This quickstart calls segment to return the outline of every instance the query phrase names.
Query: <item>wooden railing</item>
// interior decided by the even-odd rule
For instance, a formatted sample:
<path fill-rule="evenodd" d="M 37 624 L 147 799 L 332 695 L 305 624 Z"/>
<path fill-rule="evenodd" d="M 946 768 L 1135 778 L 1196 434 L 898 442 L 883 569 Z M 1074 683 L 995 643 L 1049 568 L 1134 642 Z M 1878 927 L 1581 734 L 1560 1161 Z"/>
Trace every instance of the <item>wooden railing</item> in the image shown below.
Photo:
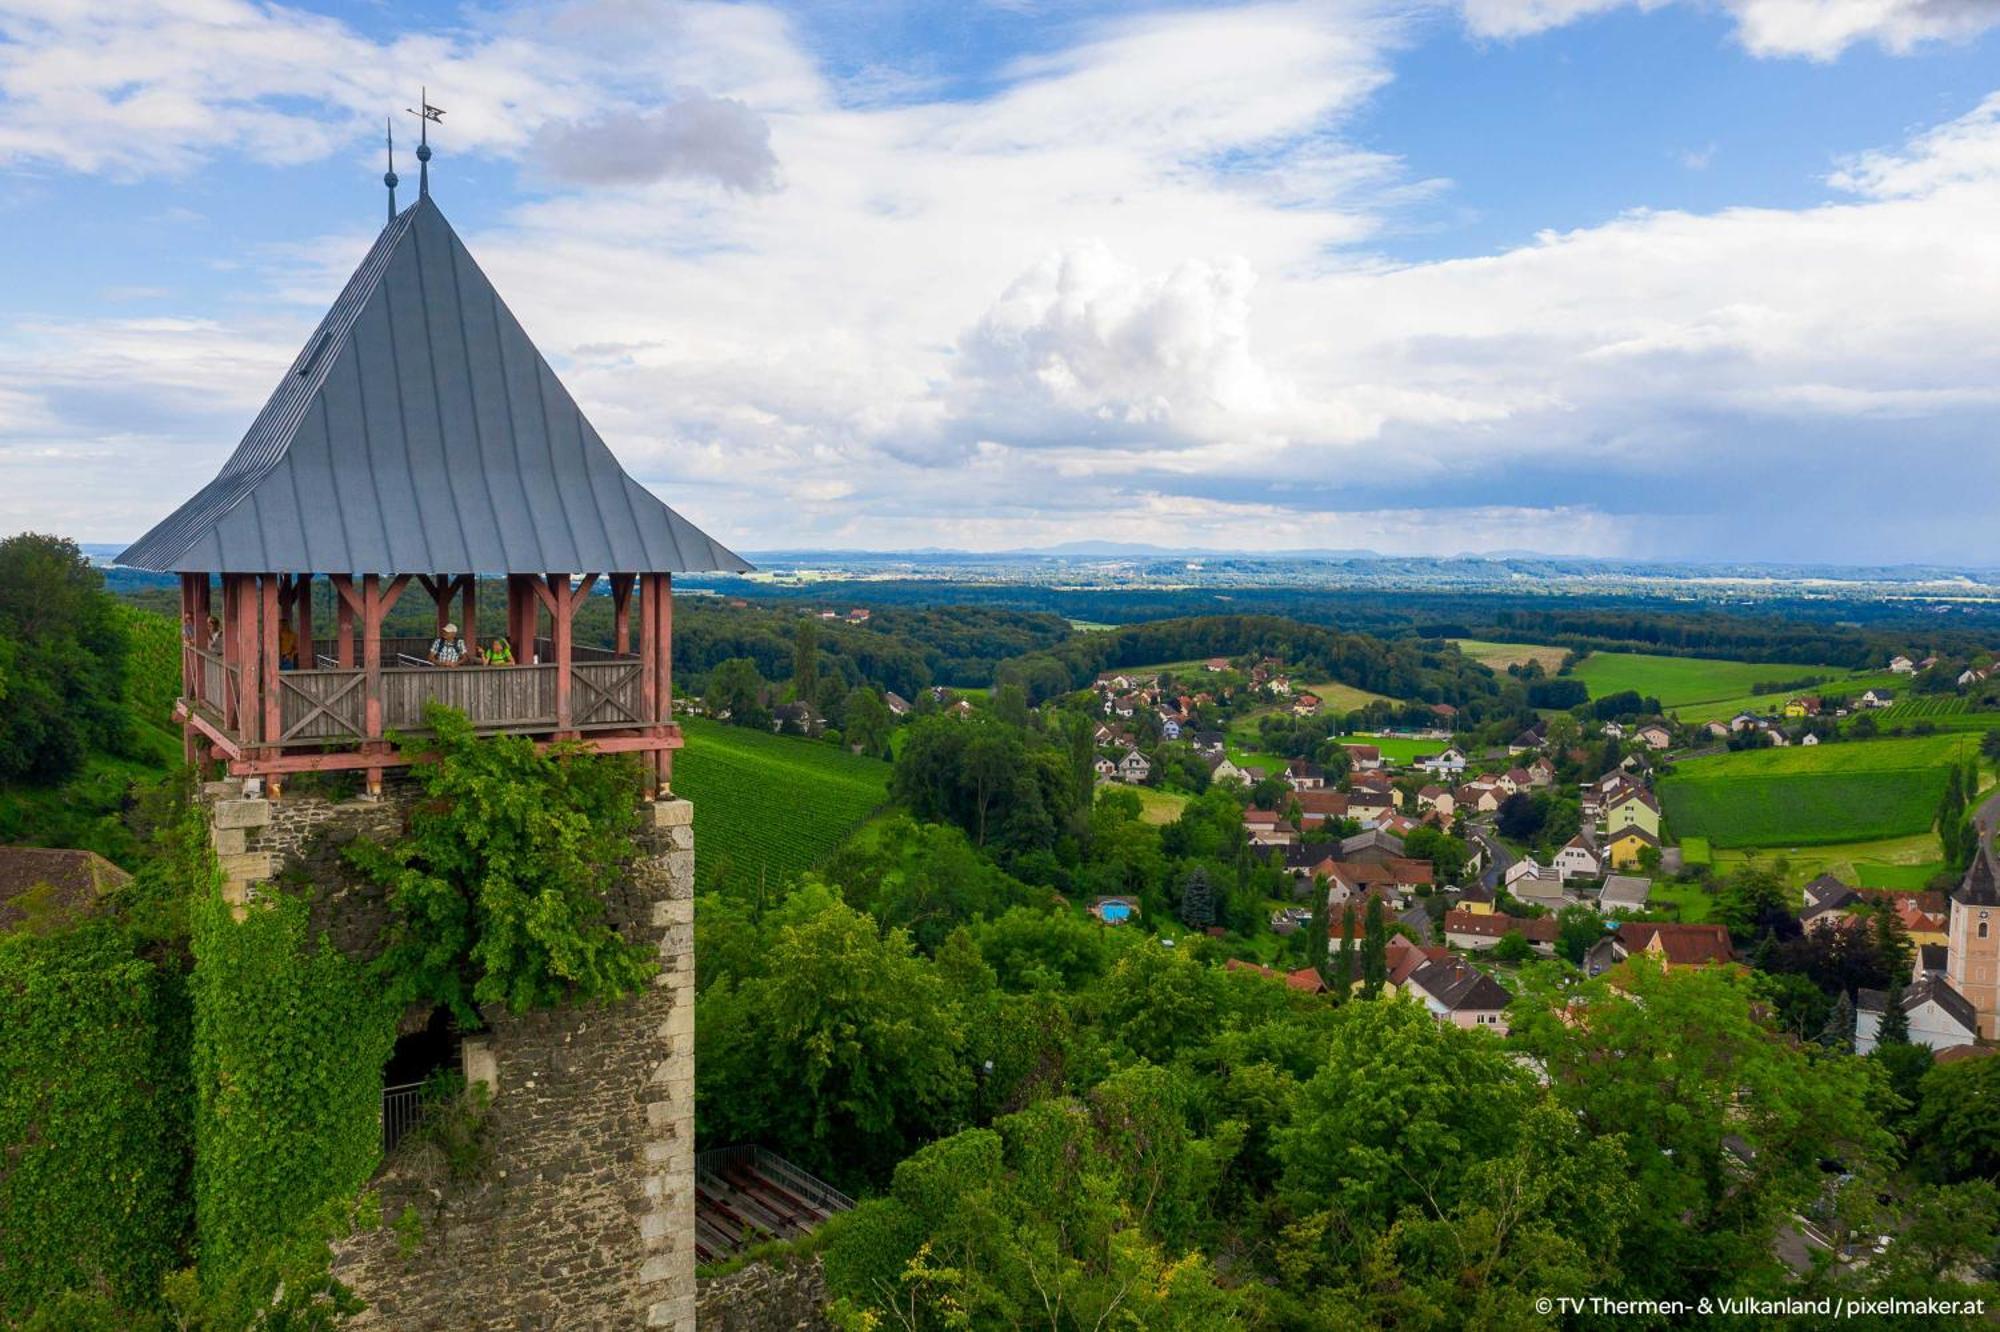
<path fill-rule="evenodd" d="M 230 717 L 238 695 L 238 673 L 236 668 L 229 666 L 221 655 L 183 642 L 183 692 L 190 701 L 203 707 L 219 719 Z"/>

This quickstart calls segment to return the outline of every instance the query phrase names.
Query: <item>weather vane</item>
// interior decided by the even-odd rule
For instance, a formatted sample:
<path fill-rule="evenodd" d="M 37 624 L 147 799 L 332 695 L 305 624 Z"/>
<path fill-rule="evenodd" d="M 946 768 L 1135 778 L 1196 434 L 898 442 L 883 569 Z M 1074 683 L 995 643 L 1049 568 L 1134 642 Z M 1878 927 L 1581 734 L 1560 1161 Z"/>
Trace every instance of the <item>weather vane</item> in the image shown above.
<path fill-rule="evenodd" d="M 420 196 L 428 197 L 428 163 L 432 155 L 427 142 L 428 123 L 442 123 L 444 110 L 429 103 L 427 99 L 427 87 L 420 91 L 420 109 L 406 108 L 407 113 L 418 116 L 420 123 L 420 143 L 416 153 L 420 166 Z"/>

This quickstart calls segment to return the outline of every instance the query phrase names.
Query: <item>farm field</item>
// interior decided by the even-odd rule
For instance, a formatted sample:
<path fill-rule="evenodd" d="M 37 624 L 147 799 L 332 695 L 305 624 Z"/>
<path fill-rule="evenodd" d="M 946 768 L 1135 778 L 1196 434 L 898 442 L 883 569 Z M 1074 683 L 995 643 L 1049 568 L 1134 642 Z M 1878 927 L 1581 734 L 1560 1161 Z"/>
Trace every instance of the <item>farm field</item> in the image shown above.
<path fill-rule="evenodd" d="M 1151 824 L 1164 825 L 1176 821 L 1190 797 L 1185 794 L 1144 787 L 1121 787 L 1116 789 L 1132 790 L 1138 797 L 1141 805 L 1141 821 Z"/>
<path fill-rule="evenodd" d="M 1777 850 L 1924 834 L 1930 827 L 1950 764 L 1975 751 L 1966 736 L 1937 736 L 1731 753 L 1687 761 L 1660 785 L 1660 800 L 1676 835 L 1706 838 L 1718 850 L 1757 847 Z"/>
<path fill-rule="evenodd" d="M 1406 737 L 1372 735 L 1363 732 L 1340 737 L 1344 744 L 1372 745 L 1379 749 L 1384 759 L 1393 764 L 1406 765 L 1418 757 L 1437 753 L 1448 747 L 1449 741 L 1415 739 Z"/>
<path fill-rule="evenodd" d="M 1973 709 L 1969 699 L 1953 694 L 1939 695 L 1914 695 L 1900 699 L 1890 707 L 1873 713 L 1881 727 L 1909 726 L 1925 722 L 1940 731 L 1977 733 L 2000 728 L 2000 711 Z"/>
<path fill-rule="evenodd" d="M 1787 881 L 1796 888 L 1825 873 L 1845 882 L 1867 887 L 1922 888 L 1942 867 L 1935 833 L 1928 831 L 1920 834 L 1878 840 L 1800 848 L 1795 851 L 1725 851 L 1715 854 L 1715 873 L 1726 875 L 1754 856 L 1768 863 L 1783 859 L 1787 872 Z"/>
<path fill-rule="evenodd" d="M 1770 713 L 1781 710 L 1786 697 L 1776 694 L 1745 694 L 1734 697 L 1707 701 L 1677 708 L 1681 721 L 1692 723 L 1726 719 L 1740 712 Z M 1862 672 L 1853 674 L 1839 673 L 1807 692 L 1841 694 L 1851 697 L 1872 688 L 1896 688 L 1902 678 L 1887 672 Z"/>
<path fill-rule="evenodd" d="M 1844 677 L 1850 674 L 1844 668 L 1812 664 L 1754 663 L 1731 660 L 1628 653 L 1593 653 L 1573 669 L 1573 675 L 1585 683 L 1593 699 L 1631 689 L 1646 697 L 1657 697 L 1665 708 L 1751 696 L 1754 685 L 1802 679 L 1808 676 Z M 1768 706 L 1772 696 L 1766 694 L 1759 699 Z"/>
<path fill-rule="evenodd" d="M 1329 681 L 1301 686 L 1303 690 L 1317 696 L 1322 700 L 1323 710 L 1338 713 L 1351 712 L 1365 707 L 1372 702 L 1397 702 L 1387 696 L 1338 682 Z"/>
<path fill-rule="evenodd" d="M 1508 666 L 1533 661 L 1539 662 L 1546 674 L 1555 675 L 1567 654 L 1567 648 L 1550 645 L 1503 643 L 1481 640 L 1462 639 L 1452 640 L 1462 654 L 1498 672 L 1504 672 Z"/>
<path fill-rule="evenodd" d="M 778 736 L 690 717 L 682 722 L 687 742 L 674 764 L 673 788 L 695 806 L 697 892 L 713 890 L 723 882 L 755 885 L 760 874 L 773 886 L 821 863 L 886 800 L 890 765 L 817 742 Z"/>

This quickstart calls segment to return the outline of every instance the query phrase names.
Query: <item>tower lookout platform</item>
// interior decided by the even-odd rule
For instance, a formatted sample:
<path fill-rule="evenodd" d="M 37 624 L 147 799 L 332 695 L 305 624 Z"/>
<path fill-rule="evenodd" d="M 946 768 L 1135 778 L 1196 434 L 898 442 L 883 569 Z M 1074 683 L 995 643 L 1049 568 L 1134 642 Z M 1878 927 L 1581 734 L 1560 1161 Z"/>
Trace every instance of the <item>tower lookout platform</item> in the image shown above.
<path fill-rule="evenodd" d="M 751 568 L 628 476 L 426 192 L 390 220 L 218 475 L 118 558 L 121 565 L 181 575 L 183 626 L 181 694 L 176 707 L 191 758 L 221 761 L 232 776 L 272 778 L 299 771 L 362 770 L 377 791 L 385 768 L 401 762 L 388 733 L 422 734 L 424 706 L 433 701 L 464 711 L 479 731 L 579 740 L 600 751 L 639 753 L 653 789 L 665 787 L 680 738 L 671 711 L 672 574 Z M 600 586 L 610 592 L 613 631 L 607 647 L 576 643 L 576 612 Z M 433 602 L 432 632 L 392 637 L 385 622 L 414 582 Z M 481 581 L 505 580 L 505 626 L 477 623 Z M 329 584 L 332 625 L 314 622 L 314 587 Z"/>

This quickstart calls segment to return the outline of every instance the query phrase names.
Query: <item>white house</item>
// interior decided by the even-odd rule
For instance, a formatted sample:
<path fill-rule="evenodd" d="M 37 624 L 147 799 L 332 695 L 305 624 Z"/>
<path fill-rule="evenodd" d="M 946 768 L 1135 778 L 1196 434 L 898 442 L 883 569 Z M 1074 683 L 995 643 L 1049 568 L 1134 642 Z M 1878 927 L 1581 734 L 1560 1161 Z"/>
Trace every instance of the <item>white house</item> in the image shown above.
<path fill-rule="evenodd" d="M 1888 670 L 1893 673 L 1908 675 L 1914 675 L 1917 670 L 1917 664 L 1910 658 L 1903 655 L 1897 655 L 1892 658 L 1888 665 Z"/>
<path fill-rule="evenodd" d="M 1467 757 L 1457 747 L 1451 747 L 1438 754 L 1424 757 L 1417 760 L 1417 766 L 1434 776 L 1445 777 L 1457 777 L 1465 771 L 1467 764 Z"/>
<path fill-rule="evenodd" d="M 1973 1005 L 1940 977 L 1915 981 L 1902 992 L 1901 1007 L 1908 1021 L 1910 1043 L 1929 1046 L 1934 1052 L 1976 1043 L 1977 1015 Z M 1866 1055 L 1874 1049 L 1888 1000 L 1885 992 L 1865 989 L 1857 991 L 1855 1053 Z"/>
<path fill-rule="evenodd" d="M 1119 780 L 1131 784 L 1142 784 L 1149 778 L 1151 766 L 1150 761 L 1135 748 L 1128 748 L 1118 762 L 1118 772 Z"/>
<path fill-rule="evenodd" d="M 1554 867 L 1565 882 L 1573 877 L 1596 878 L 1602 871 L 1601 856 L 1593 843 L 1584 833 L 1579 833 L 1561 848 L 1553 857 Z"/>
<path fill-rule="evenodd" d="M 1895 697 L 1894 691 L 1885 689 L 1871 689 L 1864 692 L 1857 701 L 1859 706 L 1874 708 L 1887 708 L 1893 704 Z"/>

